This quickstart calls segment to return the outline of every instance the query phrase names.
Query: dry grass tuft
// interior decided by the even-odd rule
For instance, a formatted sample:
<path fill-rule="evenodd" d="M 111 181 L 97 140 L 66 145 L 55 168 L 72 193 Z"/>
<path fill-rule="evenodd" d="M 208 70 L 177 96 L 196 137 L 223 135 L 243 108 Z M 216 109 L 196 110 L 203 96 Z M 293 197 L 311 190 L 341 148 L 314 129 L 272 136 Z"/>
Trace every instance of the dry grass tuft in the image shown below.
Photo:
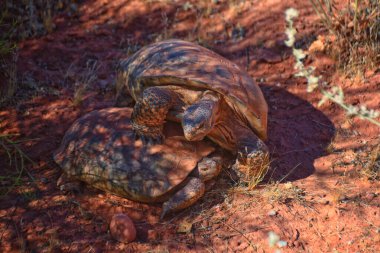
<path fill-rule="evenodd" d="M 380 143 L 369 155 L 368 159 L 364 167 L 360 172 L 361 174 L 370 180 L 379 180 L 380 178 Z"/>
<path fill-rule="evenodd" d="M 92 83 L 96 80 L 97 76 L 97 73 L 100 67 L 100 66 L 97 61 L 89 61 L 86 63 L 86 67 L 84 71 L 80 74 L 78 79 L 75 83 L 74 87 L 75 87 L 73 99 L 72 100 L 73 106 L 77 106 L 81 104 L 83 102 L 84 96 L 86 92 Z"/>
<path fill-rule="evenodd" d="M 11 41 L 11 37 L 16 27 L 15 23 L 10 20 L 6 20 L 7 13 L 1 10 L 0 15 L 0 104 L 6 102 L 14 95 L 16 91 L 18 86 L 17 71 L 17 63 L 18 55 L 16 45 L 15 43 Z"/>
<path fill-rule="evenodd" d="M 364 72 L 369 69 L 375 69 L 379 67 L 380 63 L 380 1 L 376 0 L 350 1 L 345 8 L 338 8 L 332 0 L 323 1 L 319 0 L 309 0 L 312 4 L 314 9 L 320 16 L 325 27 L 330 31 L 332 35 L 329 40 L 328 47 L 330 52 L 338 62 L 338 66 L 351 76 Z"/>
<path fill-rule="evenodd" d="M 0 79 L 1 77 L 0 83 L 1 87 L 0 88 L 0 105 L 10 100 L 16 92 L 18 87 L 17 69 L 17 65 L 18 55 L 17 51 L 15 49 L 11 52 L 4 55 L 0 55 Z M 1 44 L 0 47 L 2 46 Z M 0 50 L 2 49 L 1 47 Z"/>
<path fill-rule="evenodd" d="M 79 7 L 77 1 L 71 0 L 61 0 L 59 1 L 45 0 L 23 1 L 5 0 L 1 2 L 1 12 L 5 14 L 5 20 L 14 20 L 17 24 L 17 29 L 12 35 L 12 39 L 21 40 L 26 38 L 44 35 L 51 32 L 55 29 L 55 25 L 53 19 L 56 14 L 64 12 L 73 16 L 79 14 Z"/>

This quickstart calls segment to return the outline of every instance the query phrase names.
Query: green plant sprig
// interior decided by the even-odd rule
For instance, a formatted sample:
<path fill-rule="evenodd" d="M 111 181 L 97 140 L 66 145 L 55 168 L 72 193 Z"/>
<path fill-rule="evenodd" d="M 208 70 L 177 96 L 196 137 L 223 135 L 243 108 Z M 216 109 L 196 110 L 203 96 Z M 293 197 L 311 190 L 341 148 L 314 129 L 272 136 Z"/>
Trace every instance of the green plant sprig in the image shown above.
<path fill-rule="evenodd" d="M 34 161 L 30 158 L 23 152 L 19 146 L 19 142 L 20 143 L 27 140 L 15 141 L 10 138 L 16 135 L 12 134 L 7 134 L 5 135 L 0 135 L 0 152 L 4 151 L 8 157 L 9 162 L 9 166 L 13 166 L 15 170 L 15 174 L 7 176 L 0 176 L 0 181 L 4 181 L 8 180 L 12 181 L 12 184 L 6 188 L 4 192 L 3 189 L 0 189 L 0 198 L 7 195 L 10 192 L 18 185 L 19 185 L 23 174 L 26 173 L 31 180 L 31 181 L 35 183 L 35 179 L 31 173 L 30 173 L 26 167 L 26 162 L 29 162 L 34 165 Z"/>

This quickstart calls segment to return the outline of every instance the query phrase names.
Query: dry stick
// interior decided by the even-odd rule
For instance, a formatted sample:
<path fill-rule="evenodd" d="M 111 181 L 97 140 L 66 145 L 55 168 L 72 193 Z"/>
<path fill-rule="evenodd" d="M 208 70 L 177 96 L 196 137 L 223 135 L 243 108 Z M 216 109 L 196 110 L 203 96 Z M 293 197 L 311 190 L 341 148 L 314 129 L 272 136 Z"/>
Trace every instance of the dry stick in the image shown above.
<path fill-rule="evenodd" d="M 246 71 L 248 72 L 250 65 L 250 47 L 249 45 L 247 46 L 245 52 L 246 50 Z"/>
<path fill-rule="evenodd" d="M 237 229 L 231 226 L 226 223 L 222 223 L 225 225 L 239 233 L 242 237 L 243 235 L 243 238 L 245 238 L 250 246 L 251 246 L 255 253 L 256 250 L 257 252 L 257 248 L 255 248 L 255 247 L 252 243 L 250 239 L 243 233 Z"/>
<path fill-rule="evenodd" d="M 322 19 L 323 21 L 329 29 L 330 31 L 331 29 L 334 33 L 335 35 L 335 31 L 332 28 L 331 21 L 330 21 L 328 16 L 327 15 L 324 11 L 324 10 L 321 6 L 321 4 L 318 0 L 318 6 L 317 5 L 314 1 L 315 0 L 309 0 L 311 3 L 313 8 Z M 322 12 L 318 9 L 320 8 L 322 9 L 323 14 L 320 13 Z M 319 8 L 318 7 L 319 6 Z"/>
<path fill-rule="evenodd" d="M 295 169 L 300 165 L 302 164 L 300 163 L 299 163 L 289 171 L 286 175 L 281 178 L 279 182 L 281 183 L 284 179 L 285 179 L 293 172 L 294 172 Z"/>
<path fill-rule="evenodd" d="M 357 29 L 358 31 L 357 22 L 358 8 L 359 10 L 358 5 L 358 0 L 355 0 L 355 6 L 354 21 L 354 34 L 357 35 Z"/>

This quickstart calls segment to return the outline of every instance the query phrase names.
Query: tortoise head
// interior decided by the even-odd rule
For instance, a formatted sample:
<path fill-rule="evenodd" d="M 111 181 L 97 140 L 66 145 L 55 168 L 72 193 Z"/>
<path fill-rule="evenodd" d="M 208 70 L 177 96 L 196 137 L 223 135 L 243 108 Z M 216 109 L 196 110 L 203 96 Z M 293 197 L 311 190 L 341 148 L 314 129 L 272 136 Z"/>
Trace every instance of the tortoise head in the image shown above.
<path fill-rule="evenodd" d="M 184 133 L 185 138 L 190 141 L 195 141 L 202 140 L 213 128 L 216 122 L 217 118 L 217 112 L 219 108 L 218 102 L 210 99 L 200 100 L 198 103 L 193 104 L 186 109 L 183 115 L 182 121 L 182 125 Z"/>

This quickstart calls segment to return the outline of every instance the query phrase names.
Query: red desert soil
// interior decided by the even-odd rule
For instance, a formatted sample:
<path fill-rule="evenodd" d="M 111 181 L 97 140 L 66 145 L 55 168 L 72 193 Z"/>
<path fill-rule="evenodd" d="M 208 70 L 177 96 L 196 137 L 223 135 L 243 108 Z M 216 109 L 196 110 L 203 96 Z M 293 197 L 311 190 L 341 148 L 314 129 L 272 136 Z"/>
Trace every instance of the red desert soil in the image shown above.
<path fill-rule="evenodd" d="M 316 107 L 321 97 L 318 93 L 307 93 L 304 80 L 293 78 L 293 60 L 290 50 L 284 46 L 284 12 L 289 6 L 301 10 L 297 24 L 299 43 L 306 49 L 322 30 L 308 1 L 269 0 L 265 1 L 180 1 L 94 0 L 80 4 L 77 15 L 59 15 L 53 20 L 57 28 L 48 35 L 23 41 L 19 45 L 19 70 L 25 86 L 12 104 L 0 110 L 0 134 L 19 134 L 22 150 L 35 162 L 25 165 L 33 180 L 25 174 L 17 186 L 0 200 L 0 252 L 275 252 L 268 244 L 268 232 L 273 231 L 288 245 L 280 249 L 285 252 L 380 252 L 380 198 L 379 181 L 366 179 L 363 172 L 379 140 L 380 128 L 359 119 L 348 119 L 339 107 L 330 103 Z M 180 38 L 200 43 L 247 69 L 263 90 L 269 106 L 269 139 L 267 143 L 271 151 L 272 164 L 266 180 L 253 191 L 237 191 L 226 170 L 197 205 L 159 222 L 160 206 L 140 204 L 89 188 L 78 194 L 64 194 L 55 185 L 61 171 L 52 159 L 52 154 L 59 145 L 64 133 L 75 119 L 94 109 L 113 105 L 115 68 L 118 59 L 149 43 L 167 38 Z M 365 104 L 370 108 L 379 110 L 380 73 L 368 72 L 364 79 L 345 80 L 341 74 L 333 72 L 334 62 L 326 56 L 312 56 L 307 62 L 318 67 L 318 71 L 344 88 L 347 101 L 354 104 Z M 132 217 L 137 229 L 137 240 L 128 244 L 116 242 L 109 233 L 109 223 L 112 216 L 120 211 Z M 75 83 L 85 82 L 90 65 L 97 62 L 96 79 L 87 88 L 79 105 L 73 103 Z M 1 176 L 11 172 L 6 154 L 1 154 Z"/>

